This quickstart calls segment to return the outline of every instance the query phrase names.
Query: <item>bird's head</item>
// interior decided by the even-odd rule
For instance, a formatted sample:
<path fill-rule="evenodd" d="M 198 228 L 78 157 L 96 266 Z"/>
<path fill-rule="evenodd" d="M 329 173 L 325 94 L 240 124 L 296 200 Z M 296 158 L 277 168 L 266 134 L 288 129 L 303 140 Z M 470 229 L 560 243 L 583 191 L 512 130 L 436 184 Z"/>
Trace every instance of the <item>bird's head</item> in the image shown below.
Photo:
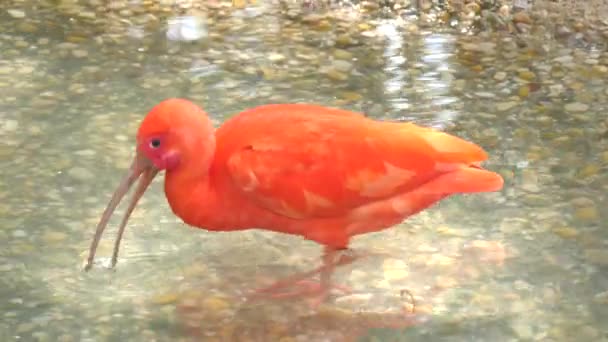
<path fill-rule="evenodd" d="M 212 154 L 215 148 L 212 125 L 207 115 L 200 107 L 189 101 L 181 99 L 168 99 L 155 106 L 147 115 L 140 126 L 137 135 L 137 151 L 150 161 L 157 169 L 170 171 L 175 169 L 182 163 L 191 161 L 193 156 L 196 161 L 204 159 L 209 159 L 207 155 Z"/>
<path fill-rule="evenodd" d="M 136 141 L 136 154 L 129 170 L 114 193 L 98 225 L 91 247 L 85 270 L 90 269 L 94 258 L 94 254 L 102 234 L 112 214 L 124 196 L 138 179 L 140 179 L 120 225 L 112 260 L 112 266 L 116 263 L 118 249 L 122 233 L 130 215 L 139 200 L 157 173 L 164 170 L 167 174 L 179 171 L 189 172 L 193 177 L 208 172 L 215 150 L 215 139 L 213 126 L 206 113 L 194 103 L 181 99 L 167 99 L 155 106 L 146 116 L 138 129 Z"/>

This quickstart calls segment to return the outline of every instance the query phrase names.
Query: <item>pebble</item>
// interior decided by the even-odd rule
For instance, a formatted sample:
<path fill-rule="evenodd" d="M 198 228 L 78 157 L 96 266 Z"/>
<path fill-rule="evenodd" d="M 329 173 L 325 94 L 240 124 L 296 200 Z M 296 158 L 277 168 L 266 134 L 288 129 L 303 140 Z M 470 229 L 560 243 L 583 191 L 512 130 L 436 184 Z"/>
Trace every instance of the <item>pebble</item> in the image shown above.
<path fill-rule="evenodd" d="M 6 132 L 12 132 L 17 130 L 19 125 L 18 120 L 8 119 L 2 123 L 2 130 L 4 130 Z"/>
<path fill-rule="evenodd" d="M 129 141 L 129 137 L 123 134 L 117 134 L 113 137 L 118 141 L 122 142 L 126 142 Z"/>
<path fill-rule="evenodd" d="M 345 304 L 352 307 L 360 307 L 366 304 L 368 304 L 373 297 L 373 295 L 369 293 L 362 293 L 360 294 L 351 294 L 338 297 L 335 301 L 338 304 Z"/>
<path fill-rule="evenodd" d="M 527 85 L 522 85 L 518 90 L 518 96 L 522 98 L 526 98 L 529 96 L 530 92 L 530 87 Z"/>
<path fill-rule="evenodd" d="M 13 270 L 14 268 L 15 267 L 11 264 L 0 264 L 0 272 L 8 272 Z"/>
<path fill-rule="evenodd" d="M 521 189 L 528 192 L 536 193 L 540 192 L 541 188 L 539 185 L 538 174 L 533 170 L 528 169 L 524 169 L 521 174 Z"/>
<path fill-rule="evenodd" d="M 68 88 L 69 91 L 74 93 L 77 94 L 82 94 L 86 93 L 87 90 L 83 83 L 72 83 Z"/>
<path fill-rule="evenodd" d="M 21 21 L 17 26 L 18 30 L 22 31 L 20 32 L 31 33 L 29 34 L 34 33 L 38 30 L 38 27 L 35 25 L 31 23 L 25 21 Z"/>
<path fill-rule="evenodd" d="M 430 257 L 426 258 L 426 265 L 429 266 L 438 266 L 442 267 L 451 266 L 455 263 L 455 259 L 451 257 L 440 254 L 432 254 Z"/>
<path fill-rule="evenodd" d="M 587 59 L 583 62 L 586 64 L 591 65 L 596 65 L 600 62 L 596 59 Z"/>
<path fill-rule="evenodd" d="M 572 29 L 571 31 L 568 27 L 561 25 L 560 25 L 556 28 L 555 33 L 556 31 L 556 36 L 560 38 L 564 38 L 572 34 Z"/>
<path fill-rule="evenodd" d="M 95 12 L 89 11 L 82 11 L 78 13 L 78 16 L 85 19 L 95 19 L 97 15 L 96 14 Z"/>
<path fill-rule="evenodd" d="M 88 149 L 84 149 L 86 150 L 79 150 L 73 153 L 76 155 L 83 157 L 91 157 L 96 155 L 96 153 L 94 150 Z"/>
<path fill-rule="evenodd" d="M 496 73 L 495 72 L 494 79 L 498 81 L 502 81 L 506 79 L 507 75 L 507 73 L 503 71 L 500 71 Z"/>
<path fill-rule="evenodd" d="M 18 74 L 30 74 L 36 69 L 32 66 L 26 65 L 28 66 L 23 66 L 18 68 L 17 71 Z"/>
<path fill-rule="evenodd" d="M 488 309 L 493 310 L 496 306 L 497 305 L 495 296 L 487 294 L 488 293 L 475 293 L 473 297 L 471 298 L 470 303 L 483 309 Z"/>
<path fill-rule="evenodd" d="M 491 98 L 495 98 L 496 96 L 496 94 L 488 92 L 476 92 L 475 95 L 481 98 L 487 98 L 485 99 Z"/>
<path fill-rule="evenodd" d="M 152 302 L 159 305 L 165 305 L 175 303 L 179 298 L 178 294 L 176 293 L 166 293 L 154 297 L 153 299 L 152 297 Z"/>
<path fill-rule="evenodd" d="M 480 12 L 481 8 L 479 4 L 475 2 L 470 2 L 472 3 L 467 3 L 465 6 L 465 10 L 471 12 L 473 12 L 473 14 L 477 14 Z"/>
<path fill-rule="evenodd" d="M 599 336 L 600 336 L 600 331 L 594 327 L 593 326 L 585 325 L 587 326 L 583 326 L 580 330 L 580 336 L 579 336 L 582 341 L 597 341 Z"/>
<path fill-rule="evenodd" d="M 336 59 L 345 60 L 352 60 L 353 58 L 353 54 L 350 52 L 346 50 L 342 49 L 335 49 L 333 53 L 333 55 Z"/>
<path fill-rule="evenodd" d="M 555 84 L 549 86 L 549 96 L 552 97 L 557 97 L 561 96 L 564 91 L 565 87 L 561 84 Z"/>
<path fill-rule="evenodd" d="M 345 73 L 335 69 L 329 69 L 326 73 L 327 77 L 330 79 L 334 81 L 344 81 L 348 79 L 348 74 Z"/>
<path fill-rule="evenodd" d="M 334 60 L 331 67 L 335 70 L 336 70 L 343 73 L 347 73 L 353 69 L 353 65 L 352 63 L 345 60 Z"/>
<path fill-rule="evenodd" d="M 575 207 L 579 207 L 577 208 L 584 207 L 588 207 L 593 206 L 595 205 L 595 201 L 593 199 L 586 197 L 577 197 L 571 200 L 571 204 Z"/>
<path fill-rule="evenodd" d="M 20 48 L 27 48 L 30 44 L 27 42 L 23 40 L 19 40 L 15 42 L 15 47 Z"/>
<path fill-rule="evenodd" d="M 534 80 L 536 77 L 535 73 L 532 72 L 528 70 L 523 70 L 519 72 L 518 77 L 524 80 L 529 81 Z"/>
<path fill-rule="evenodd" d="M 409 274 L 408 265 L 404 261 L 397 259 L 386 259 L 383 263 L 384 278 L 389 281 L 401 280 L 407 278 Z"/>
<path fill-rule="evenodd" d="M 463 252 L 475 258 L 479 261 L 494 264 L 501 265 L 507 257 L 507 252 L 505 247 L 502 243 L 498 241 L 480 240 L 474 240 L 469 243 L 463 248 Z"/>
<path fill-rule="evenodd" d="M 281 62 L 285 60 L 287 58 L 283 55 L 278 53 L 271 53 L 268 57 L 268 59 L 272 62 L 276 63 L 277 62 Z"/>
<path fill-rule="evenodd" d="M 572 102 L 574 103 L 569 103 L 564 106 L 564 109 L 569 112 L 576 112 L 574 113 L 580 112 L 584 112 L 588 111 L 589 107 L 589 105 L 583 103 L 577 102 Z"/>
<path fill-rule="evenodd" d="M 16 332 L 19 334 L 23 334 L 29 332 L 35 328 L 36 327 L 33 323 L 27 322 L 29 323 L 23 323 L 19 324 L 16 328 Z"/>
<path fill-rule="evenodd" d="M 201 303 L 202 309 L 208 312 L 213 315 L 213 314 L 217 314 L 225 310 L 230 308 L 230 304 L 225 298 L 218 296 L 212 296 L 204 299 Z"/>
<path fill-rule="evenodd" d="M 328 31 L 332 28 L 332 24 L 327 20 L 321 20 L 323 21 L 319 21 L 314 28 L 319 31 Z"/>
<path fill-rule="evenodd" d="M 594 301 L 597 303 L 601 304 L 608 305 L 608 291 L 603 291 L 605 292 L 601 292 L 594 295 Z"/>
<path fill-rule="evenodd" d="M 558 57 L 554 59 L 554 61 L 559 63 L 566 64 L 573 62 L 574 57 L 571 55 L 564 55 L 559 57 Z"/>
<path fill-rule="evenodd" d="M 43 235 L 43 240 L 48 243 L 55 243 L 62 242 L 67 239 L 68 235 L 66 233 L 57 231 L 46 231 Z"/>
<path fill-rule="evenodd" d="M 525 12 L 523 11 L 522 11 L 515 13 L 513 16 L 513 22 L 517 23 L 532 24 L 532 20 L 529 15 Z"/>
<path fill-rule="evenodd" d="M 438 276 L 436 279 L 435 283 L 435 287 L 439 289 L 445 289 L 454 288 L 458 285 L 458 281 L 455 278 L 443 276 Z"/>
<path fill-rule="evenodd" d="M 496 109 L 501 112 L 507 111 L 516 107 L 519 103 L 515 101 L 510 101 L 508 102 L 500 102 L 496 104 Z"/>
<path fill-rule="evenodd" d="M 297 339 L 292 337 L 284 336 L 285 337 L 281 337 L 278 341 L 279 342 L 295 342 L 299 341 Z"/>
<path fill-rule="evenodd" d="M 27 236 L 27 232 L 26 232 L 23 230 L 14 230 L 12 234 L 13 236 L 14 237 L 19 238 L 23 238 Z"/>
<path fill-rule="evenodd" d="M 608 266 L 608 250 L 604 249 L 588 249 L 584 251 L 585 258 L 590 262 L 601 266 Z"/>
<path fill-rule="evenodd" d="M 437 228 L 437 232 L 442 235 L 456 237 L 462 237 L 467 236 L 468 232 L 465 230 L 452 228 L 447 226 L 440 226 L 438 227 Z"/>
<path fill-rule="evenodd" d="M 84 58 L 88 56 L 88 52 L 86 50 L 78 49 L 72 51 L 72 55 L 77 58 Z"/>
<path fill-rule="evenodd" d="M 569 239 L 576 238 L 579 234 L 578 230 L 575 229 L 571 227 L 559 227 L 552 230 L 557 235 L 565 239 Z"/>
<path fill-rule="evenodd" d="M 577 176 L 582 178 L 583 179 L 597 175 L 600 171 L 600 166 L 596 164 L 588 164 L 582 168 L 577 172 Z"/>
<path fill-rule="evenodd" d="M 342 34 L 336 37 L 336 46 L 341 47 L 348 47 L 353 45 L 356 43 L 352 36 L 349 34 Z"/>
<path fill-rule="evenodd" d="M 348 91 L 344 92 L 342 92 L 339 97 L 349 102 L 354 102 L 359 101 L 364 98 L 363 97 L 360 93 Z"/>
<path fill-rule="evenodd" d="M 95 175 L 89 170 L 85 168 L 76 166 L 68 170 L 67 174 L 72 177 L 78 180 L 83 181 L 89 181 L 95 178 Z"/>
<path fill-rule="evenodd" d="M 599 216 L 597 208 L 594 206 L 590 206 L 588 207 L 584 207 L 578 208 L 576 209 L 574 214 L 576 219 L 583 222 L 594 222 L 599 220 Z"/>
<path fill-rule="evenodd" d="M 462 46 L 463 49 L 471 51 L 480 52 L 491 54 L 494 54 L 496 51 L 496 44 L 492 42 L 480 42 L 478 43 L 464 43 Z"/>
<path fill-rule="evenodd" d="M 518 337 L 522 340 L 530 340 L 534 337 L 534 333 L 531 326 L 531 322 L 527 320 L 521 320 L 517 319 L 511 326 L 512 328 Z"/>
<path fill-rule="evenodd" d="M 17 19 L 21 19 L 26 17 L 26 15 L 24 11 L 19 9 L 8 9 L 7 11 L 9 15 L 13 18 Z"/>

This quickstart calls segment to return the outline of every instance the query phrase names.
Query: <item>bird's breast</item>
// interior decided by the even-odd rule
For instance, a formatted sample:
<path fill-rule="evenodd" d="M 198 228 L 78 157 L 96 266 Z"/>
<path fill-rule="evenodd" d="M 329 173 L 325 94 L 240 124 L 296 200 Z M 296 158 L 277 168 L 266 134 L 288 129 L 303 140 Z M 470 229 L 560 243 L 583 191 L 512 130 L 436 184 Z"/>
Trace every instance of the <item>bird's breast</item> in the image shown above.
<path fill-rule="evenodd" d="M 181 218 L 187 225 L 213 231 L 232 231 L 256 228 L 280 231 L 290 231 L 291 222 L 287 219 L 261 208 L 231 187 L 231 183 L 209 178 L 199 182 L 189 183 L 170 177 L 166 177 L 165 186 L 165 193 L 170 206 L 174 214 Z"/>

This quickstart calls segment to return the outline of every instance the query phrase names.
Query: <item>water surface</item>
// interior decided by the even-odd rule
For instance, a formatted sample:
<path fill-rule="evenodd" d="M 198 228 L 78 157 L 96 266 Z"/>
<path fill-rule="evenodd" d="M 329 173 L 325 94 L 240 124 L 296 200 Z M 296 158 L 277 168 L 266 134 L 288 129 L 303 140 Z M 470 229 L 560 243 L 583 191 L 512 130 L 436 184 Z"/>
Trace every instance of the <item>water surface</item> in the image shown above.
<path fill-rule="evenodd" d="M 472 35 L 460 26 L 426 25 L 406 10 L 395 16 L 374 8 L 363 11 L 352 6 L 331 9 L 277 4 L 267 0 L 241 8 L 209 2 L 209 6 L 150 1 L 101 3 L 10 1 L 0 3 L 0 148 L 2 176 L 0 183 L 0 283 L 2 340 L 43 341 L 191 341 L 417 341 L 608 341 L 608 237 L 606 207 L 608 152 L 608 60 L 601 23 L 558 22 L 536 16 L 529 33 L 483 30 Z M 303 239 L 264 232 L 214 233 L 191 229 L 173 216 L 164 199 L 160 176 L 138 206 L 127 228 L 117 269 L 106 270 L 120 211 L 116 214 L 101 245 L 96 269 L 86 274 L 81 271 L 93 230 L 108 199 L 133 157 L 135 131 L 146 112 L 163 98 L 186 97 L 203 106 L 217 124 L 244 108 L 270 103 L 308 102 L 360 111 L 378 119 L 415 121 L 479 142 L 492 156 L 486 166 L 504 175 L 506 182 L 503 192 L 453 197 L 390 230 L 355 238 L 354 249 L 388 253 L 391 257 L 368 257 L 340 270 L 335 279 L 354 288 L 354 294 L 337 298 L 315 311 L 304 301 L 244 301 L 245 293 L 278 277 L 317 266 L 320 247 Z M 180 16 L 197 16 L 198 24 L 167 36 L 167 22 Z M 401 296 L 406 289 L 415 296 L 417 315 L 407 316 L 410 302 Z M 182 42 L 193 34 L 200 40 Z"/>

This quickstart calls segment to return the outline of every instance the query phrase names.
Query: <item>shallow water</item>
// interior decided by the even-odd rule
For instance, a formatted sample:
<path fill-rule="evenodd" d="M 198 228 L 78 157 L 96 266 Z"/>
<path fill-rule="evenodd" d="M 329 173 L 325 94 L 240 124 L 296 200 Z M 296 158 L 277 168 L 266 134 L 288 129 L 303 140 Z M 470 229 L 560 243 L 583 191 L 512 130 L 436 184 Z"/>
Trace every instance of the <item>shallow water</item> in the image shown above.
<path fill-rule="evenodd" d="M 0 339 L 30 341 L 344 341 L 531 341 L 608 341 L 608 233 L 606 207 L 608 152 L 608 56 L 603 39 L 586 39 L 591 28 L 584 27 L 565 38 L 552 34 L 559 23 L 538 23 L 530 35 L 502 32 L 469 34 L 433 25 L 426 27 L 409 15 L 362 14 L 349 6 L 327 12 L 321 8 L 287 8 L 264 0 L 243 9 L 220 5 L 185 10 L 168 2 L 53 2 L 3 1 L 0 5 L 0 148 L 2 175 L 0 182 L 0 306 Z M 353 295 L 340 296 L 315 311 L 304 301 L 244 301 L 249 290 L 287 274 L 316 266 L 321 249 L 303 239 L 265 232 L 215 233 L 190 229 L 173 216 L 165 201 L 159 176 L 134 212 L 125 234 L 117 269 L 106 269 L 120 212 L 116 213 L 101 244 L 96 267 L 87 274 L 81 270 L 95 225 L 133 155 L 133 136 L 141 119 L 155 103 L 173 96 L 188 97 L 205 108 L 217 124 L 238 111 L 266 103 L 309 102 L 356 110 L 381 119 L 406 120 L 443 129 L 481 144 L 491 156 L 486 166 L 501 173 L 507 180 L 503 192 L 453 197 L 390 230 L 353 239 L 353 249 L 390 254 L 364 258 L 338 272 L 335 279 L 354 288 Z M 177 15 L 204 15 L 204 38 L 194 42 L 170 41 L 165 34 L 167 20 Z M 411 306 L 404 289 L 415 295 L 416 315 L 406 314 Z"/>

